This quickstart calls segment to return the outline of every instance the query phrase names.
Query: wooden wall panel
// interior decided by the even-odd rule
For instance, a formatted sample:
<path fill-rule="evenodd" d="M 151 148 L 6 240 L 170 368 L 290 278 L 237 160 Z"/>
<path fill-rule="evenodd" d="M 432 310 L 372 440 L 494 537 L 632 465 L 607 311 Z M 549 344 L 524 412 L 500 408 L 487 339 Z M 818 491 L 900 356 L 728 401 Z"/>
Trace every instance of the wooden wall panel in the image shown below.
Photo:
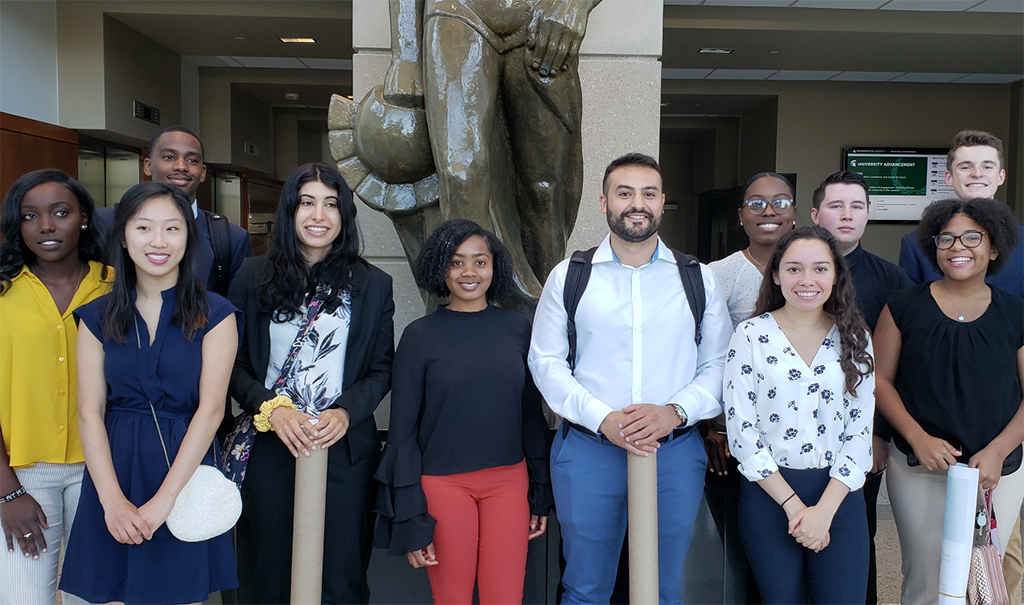
<path fill-rule="evenodd" d="M 5 113 L 0 113 L 0 192 L 5 194 L 16 179 L 27 172 L 42 168 L 57 168 L 76 178 L 78 174 L 78 133 L 73 130 Z"/>

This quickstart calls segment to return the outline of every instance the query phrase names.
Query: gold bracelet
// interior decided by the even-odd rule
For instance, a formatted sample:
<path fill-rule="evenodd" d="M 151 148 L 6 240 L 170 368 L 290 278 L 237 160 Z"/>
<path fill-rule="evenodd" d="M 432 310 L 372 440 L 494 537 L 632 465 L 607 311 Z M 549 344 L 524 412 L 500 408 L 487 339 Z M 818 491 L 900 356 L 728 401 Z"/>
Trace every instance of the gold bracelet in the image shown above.
<path fill-rule="evenodd" d="M 259 412 L 253 419 L 253 424 L 260 433 L 275 430 L 270 422 L 270 415 L 277 407 L 285 407 L 293 410 L 297 409 L 295 405 L 288 396 L 280 395 L 270 400 L 263 402 L 260 407 Z"/>

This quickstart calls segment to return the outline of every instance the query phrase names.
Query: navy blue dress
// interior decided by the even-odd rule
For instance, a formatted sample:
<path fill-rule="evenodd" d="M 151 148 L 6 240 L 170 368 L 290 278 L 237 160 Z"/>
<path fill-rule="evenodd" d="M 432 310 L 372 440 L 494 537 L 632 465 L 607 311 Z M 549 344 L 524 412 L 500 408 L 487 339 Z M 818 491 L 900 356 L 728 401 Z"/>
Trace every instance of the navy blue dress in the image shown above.
<path fill-rule="evenodd" d="M 137 340 L 134 328 L 130 329 L 124 344 L 102 339 L 102 322 L 109 294 L 75 310 L 76 317 L 103 341 L 108 401 L 105 422 L 115 473 L 125 497 L 138 507 L 154 497 L 168 470 L 149 404 L 153 403 L 172 463 L 199 403 L 199 383 L 202 361 L 201 348 L 204 335 L 233 313 L 240 323 L 242 315 L 224 298 L 208 292 L 208 324 L 197 331 L 190 342 L 171 321 L 176 305 L 175 287 L 163 292 L 163 304 L 154 342 L 150 346 L 146 324 L 136 311 L 141 338 Z M 228 533 L 204 542 L 188 543 L 176 539 L 163 524 L 150 539 L 137 546 L 118 543 L 108 531 L 96 490 L 87 470 L 82 485 L 80 502 L 67 547 L 60 589 L 94 603 L 121 601 L 128 603 L 188 603 L 205 601 L 211 592 L 237 587 L 231 540 Z M 213 464 L 215 453 L 213 446 L 203 459 L 203 464 Z"/>

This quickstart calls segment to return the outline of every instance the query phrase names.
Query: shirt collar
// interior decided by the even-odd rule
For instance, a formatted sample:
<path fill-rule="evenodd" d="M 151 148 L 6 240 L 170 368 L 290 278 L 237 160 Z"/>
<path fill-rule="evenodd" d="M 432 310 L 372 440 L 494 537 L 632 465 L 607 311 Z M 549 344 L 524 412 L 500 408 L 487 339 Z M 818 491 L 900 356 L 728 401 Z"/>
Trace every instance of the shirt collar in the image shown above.
<path fill-rule="evenodd" d="M 191 207 L 193 212 L 193 218 L 196 219 L 198 218 L 198 207 L 197 200 L 193 200 Z"/>
<path fill-rule="evenodd" d="M 607 235 L 599 246 L 593 257 L 592 263 L 611 262 L 621 265 L 614 252 L 610 244 L 610 234 Z M 643 266 L 647 266 L 651 265 L 660 259 L 664 259 L 674 264 L 676 263 L 675 257 L 661 239 L 660 236 L 656 236 L 658 244 L 649 262 Z"/>

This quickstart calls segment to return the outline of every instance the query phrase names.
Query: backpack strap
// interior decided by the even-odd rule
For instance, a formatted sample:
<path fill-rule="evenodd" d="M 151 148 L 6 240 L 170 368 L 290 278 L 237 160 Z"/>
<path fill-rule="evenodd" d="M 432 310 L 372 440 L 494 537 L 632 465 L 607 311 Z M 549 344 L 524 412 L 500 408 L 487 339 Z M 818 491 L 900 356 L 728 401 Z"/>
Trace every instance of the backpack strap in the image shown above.
<path fill-rule="evenodd" d="M 230 271 L 232 264 L 232 257 L 230 239 L 230 224 L 227 218 L 223 215 L 203 210 L 210 235 L 214 258 L 214 262 L 208 281 L 207 290 L 223 295 L 227 294 L 230 278 Z"/>
<path fill-rule="evenodd" d="M 695 256 L 672 249 L 678 268 L 687 298 L 695 323 L 695 342 L 698 347 L 702 340 L 702 321 L 706 303 L 706 295 L 699 261 Z"/>
<path fill-rule="evenodd" d="M 575 371 L 576 363 L 577 335 L 575 321 L 575 314 L 590 277 L 592 266 L 592 260 L 598 247 L 594 247 L 585 251 L 575 251 L 572 255 L 569 264 L 563 291 L 563 305 L 567 313 L 567 330 L 569 349 L 567 360 L 571 372 Z"/>

